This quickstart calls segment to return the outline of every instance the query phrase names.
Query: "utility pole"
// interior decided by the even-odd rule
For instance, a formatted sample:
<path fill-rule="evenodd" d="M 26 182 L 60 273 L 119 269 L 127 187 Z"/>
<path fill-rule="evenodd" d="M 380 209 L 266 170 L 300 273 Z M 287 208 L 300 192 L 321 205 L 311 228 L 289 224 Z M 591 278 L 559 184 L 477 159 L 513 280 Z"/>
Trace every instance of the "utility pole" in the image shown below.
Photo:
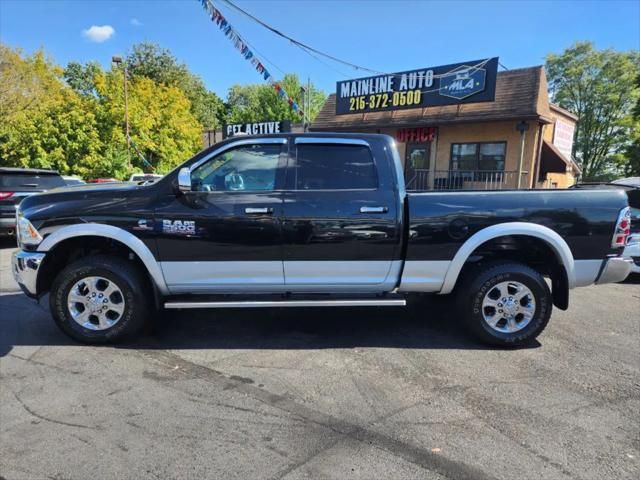
<path fill-rule="evenodd" d="M 131 169 L 130 139 L 129 125 L 128 104 L 127 79 L 128 75 L 128 68 L 126 62 L 124 65 L 124 92 L 125 114 L 125 123 L 127 146 L 129 162 L 129 166 Z"/>
<path fill-rule="evenodd" d="M 303 112 L 303 132 L 307 132 L 307 110 L 306 106 L 307 100 L 307 92 L 306 88 L 302 85 L 300 87 L 300 91 L 302 98 L 302 102 L 301 100 Z"/>
<path fill-rule="evenodd" d="M 132 169 L 130 148 L 131 148 L 129 125 L 128 104 L 127 80 L 128 74 L 128 67 L 126 62 L 119 56 L 112 56 L 112 62 L 115 64 L 122 64 L 124 68 L 123 67 L 124 81 L 124 95 L 125 117 L 125 132 L 127 145 L 128 159 L 128 163 L 129 169 Z"/>
<path fill-rule="evenodd" d="M 310 122 L 310 115 L 311 97 L 310 82 L 310 78 L 308 75 L 307 82 L 307 93 L 306 97 L 307 101 L 307 105 L 305 108 L 305 112 L 307 120 L 307 126 L 305 130 L 306 131 L 308 131 L 308 129 Z"/>

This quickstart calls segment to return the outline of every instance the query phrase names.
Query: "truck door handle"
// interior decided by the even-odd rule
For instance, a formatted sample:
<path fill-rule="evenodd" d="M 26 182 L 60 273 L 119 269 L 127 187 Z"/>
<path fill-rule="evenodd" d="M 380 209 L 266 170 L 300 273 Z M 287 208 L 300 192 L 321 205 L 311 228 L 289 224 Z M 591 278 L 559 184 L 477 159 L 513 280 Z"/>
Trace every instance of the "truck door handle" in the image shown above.
<path fill-rule="evenodd" d="M 388 211 L 388 207 L 382 206 L 363 206 L 359 209 L 360 213 L 387 213 Z"/>
<path fill-rule="evenodd" d="M 248 207 L 244 210 L 246 214 L 272 214 L 273 212 L 273 208 L 265 207 Z"/>

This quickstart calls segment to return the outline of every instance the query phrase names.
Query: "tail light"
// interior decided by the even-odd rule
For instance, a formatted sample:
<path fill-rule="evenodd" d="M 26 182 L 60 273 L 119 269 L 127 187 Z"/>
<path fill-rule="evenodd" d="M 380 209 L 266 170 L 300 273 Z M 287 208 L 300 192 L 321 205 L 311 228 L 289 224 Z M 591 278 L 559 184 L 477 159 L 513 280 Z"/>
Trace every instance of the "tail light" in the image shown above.
<path fill-rule="evenodd" d="M 630 207 L 626 207 L 620 211 L 612 239 L 611 246 L 614 248 L 621 247 L 625 246 L 627 237 L 630 235 L 631 219 Z"/>
<path fill-rule="evenodd" d="M 13 196 L 14 192 L 0 192 L 0 200 L 5 200 Z"/>

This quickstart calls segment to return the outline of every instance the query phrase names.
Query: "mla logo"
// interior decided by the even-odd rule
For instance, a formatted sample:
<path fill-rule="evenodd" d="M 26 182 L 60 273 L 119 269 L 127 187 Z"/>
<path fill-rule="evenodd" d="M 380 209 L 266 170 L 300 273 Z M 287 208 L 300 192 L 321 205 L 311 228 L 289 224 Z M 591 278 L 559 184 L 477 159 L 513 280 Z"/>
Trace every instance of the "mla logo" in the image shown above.
<path fill-rule="evenodd" d="M 440 83 L 439 94 L 445 96 L 461 100 L 483 91 L 485 88 L 486 70 L 482 68 L 471 67 L 464 65 L 449 73 L 443 75 L 440 79 Z"/>

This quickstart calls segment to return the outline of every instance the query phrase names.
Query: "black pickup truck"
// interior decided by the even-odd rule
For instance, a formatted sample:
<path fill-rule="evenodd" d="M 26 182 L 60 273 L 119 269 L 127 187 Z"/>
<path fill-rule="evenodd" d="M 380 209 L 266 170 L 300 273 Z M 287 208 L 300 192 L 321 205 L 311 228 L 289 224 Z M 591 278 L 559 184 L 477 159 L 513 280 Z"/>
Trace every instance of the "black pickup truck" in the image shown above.
<path fill-rule="evenodd" d="M 630 221 L 626 193 L 614 190 L 473 191 L 406 193 L 398 152 L 391 137 L 372 134 L 285 134 L 230 139 L 203 151 L 154 184 L 67 188 L 25 198 L 17 213 L 19 251 L 13 257 L 14 276 L 27 295 L 38 298 L 49 291 L 52 315 L 63 331 L 78 341 L 97 343 L 116 341 L 137 331 L 155 309 L 271 307 L 390 306 L 405 305 L 407 293 L 456 294 L 460 316 L 481 340 L 496 345 L 517 345 L 535 338 L 546 327 L 553 306 L 568 309 L 570 288 L 624 280 L 632 262 L 622 257 Z"/>

